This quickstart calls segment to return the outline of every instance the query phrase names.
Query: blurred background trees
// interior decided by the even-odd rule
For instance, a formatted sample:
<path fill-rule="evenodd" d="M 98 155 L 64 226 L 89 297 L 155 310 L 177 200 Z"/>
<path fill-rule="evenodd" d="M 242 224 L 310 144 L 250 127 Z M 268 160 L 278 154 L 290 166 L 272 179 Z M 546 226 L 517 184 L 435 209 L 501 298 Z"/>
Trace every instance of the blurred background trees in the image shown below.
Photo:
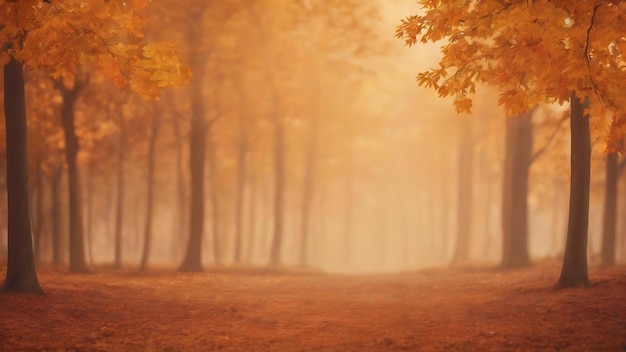
<path fill-rule="evenodd" d="M 31 70 L 26 78 L 29 137 L 30 188 L 36 258 L 41 264 L 75 263 L 74 272 L 92 265 L 135 266 L 166 265 L 197 272 L 208 266 L 300 266 L 339 272 L 408 270 L 426 266 L 473 261 L 500 262 L 502 267 L 522 267 L 539 258 L 562 256 L 567 220 L 569 138 L 562 118 L 564 107 L 540 106 L 513 123 L 498 106 L 498 91 L 479 86 L 472 114 L 457 115 L 449 101 L 439 100 L 436 93 L 415 87 L 415 63 L 424 69 L 436 65 L 439 56 L 437 44 L 406 51 L 392 33 L 399 19 L 412 10 L 413 2 L 347 1 L 230 0 L 217 2 L 160 0 L 147 6 L 145 40 L 173 42 L 180 50 L 180 60 L 193 69 L 192 83 L 175 90 L 167 89 L 155 100 L 145 100 L 130 87 L 117 88 L 93 67 L 85 65 L 71 85 L 50 78 L 45 70 Z M 602 251 L 605 264 L 625 261 L 626 231 L 622 219 L 624 195 L 606 201 L 610 217 L 604 220 L 604 151 L 601 140 L 593 143 L 589 248 L 593 259 Z M 61 118 L 72 103 L 73 130 L 80 147 L 70 159 L 65 154 L 73 149 Z M 82 229 L 82 243 L 72 242 L 75 227 Z M 2 214 L 0 236 L 5 236 L 6 217 Z M 623 183 L 619 172 L 609 184 Z M 622 157 L 617 157 L 617 170 L 622 170 Z M 6 199 L 5 187 L 0 189 L 0 198 Z M 68 182 L 78 174 L 81 182 Z"/>

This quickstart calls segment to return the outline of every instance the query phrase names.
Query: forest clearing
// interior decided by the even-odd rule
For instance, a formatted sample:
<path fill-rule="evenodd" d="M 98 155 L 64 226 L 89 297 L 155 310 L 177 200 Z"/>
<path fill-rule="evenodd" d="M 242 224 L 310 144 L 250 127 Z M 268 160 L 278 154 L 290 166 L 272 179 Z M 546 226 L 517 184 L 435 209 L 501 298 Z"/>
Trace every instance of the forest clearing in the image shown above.
<path fill-rule="evenodd" d="M 530 268 L 497 272 L 486 266 L 432 269 L 400 274 L 344 276 L 297 272 L 271 273 L 260 270 L 222 270 L 214 272 L 183 274 L 166 271 L 139 273 L 135 271 L 107 272 L 85 275 L 69 275 L 61 270 L 40 269 L 40 279 L 46 290 L 46 296 L 8 294 L 0 299 L 0 350 L 85 351 L 363 351 L 622 351 L 626 343 L 626 267 L 590 268 L 592 286 L 588 288 L 552 291 L 560 264 L 551 260 L 541 262 Z"/>

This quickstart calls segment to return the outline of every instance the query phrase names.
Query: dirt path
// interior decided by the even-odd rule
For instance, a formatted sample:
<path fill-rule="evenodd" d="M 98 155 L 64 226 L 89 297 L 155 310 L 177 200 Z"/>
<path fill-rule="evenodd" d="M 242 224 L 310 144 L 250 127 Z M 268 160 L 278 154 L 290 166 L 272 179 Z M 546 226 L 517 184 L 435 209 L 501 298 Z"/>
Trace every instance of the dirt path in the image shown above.
<path fill-rule="evenodd" d="M 104 273 L 88 275 L 72 275 L 45 269 L 39 274 L 47 296 L 0 295 L 0 351 L 26 350 L 65 351 L 430 351 L 521 351 L 529 350 L 626 351 L 626 267 L 589 270 L 595 285 L 591 288 L 551 292 L 559 271 L 558 263 L 543 263 L 529 269 L 500 273 L 487 271 L 451 269 L 382 276 L 330 276 L 307 274 L 275 274 L 228 272 L 197 274 L 154 273 L 142 276 L 129 273 Z"/>

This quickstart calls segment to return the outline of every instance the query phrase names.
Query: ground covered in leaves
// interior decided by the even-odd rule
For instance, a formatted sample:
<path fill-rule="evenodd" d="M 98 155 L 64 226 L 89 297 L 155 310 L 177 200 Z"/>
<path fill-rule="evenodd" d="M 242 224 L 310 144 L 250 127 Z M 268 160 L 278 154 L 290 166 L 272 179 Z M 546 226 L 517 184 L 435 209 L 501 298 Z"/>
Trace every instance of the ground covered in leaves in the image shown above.
<path fill-rule="evenodd" d="M 102 271 L 87 275 L 68 274 L 59 270 L 41 268 L 39 276 L 46 296 L 8 294 L 0 295 L 0 351 L 26 350 L 49 351 L 406 351 L 514 351 L 522 350 L 626 351 L 626 267 L 589 269 L 594 286 L 586 289 L 551 290 L 561 267 L 555 262 L 542 262 L 529 269 L 500 272 L 482 268 L 452 268 L 388 275 L 351 276 L 233 270 L 223 270 L 198 274 L 182 274 L 164 271 L 147 273 Z"/>

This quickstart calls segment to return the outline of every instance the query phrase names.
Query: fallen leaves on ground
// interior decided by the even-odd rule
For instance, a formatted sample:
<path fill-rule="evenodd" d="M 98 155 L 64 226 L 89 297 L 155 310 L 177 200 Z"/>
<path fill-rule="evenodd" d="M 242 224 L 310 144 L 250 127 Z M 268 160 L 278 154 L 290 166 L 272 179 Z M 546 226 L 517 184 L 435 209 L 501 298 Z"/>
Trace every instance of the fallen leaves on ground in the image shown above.
<path fill-rule="evenodd" d="M 434 269 L 402 274 L 349 276 L 294 272 L 268 272 L 257 270 L 224 270 L 193 274 L 162 271 L 145 273 L 102 271 L 94 274 L 80 275 L 45 268 L 40 270 L 39 277 L 46 292 L 45 296 L 6 294 L 0 296 L 0 350 L 75 351 L 471 351 L 519 351 L 530 350 L 563 351 L 623 351 L 626 347 L 626 267 L 590 268 L 593 287 L 552 291 L 561 267 L 555 262 L 541 262 L 530 268 L 498 272 L 487 268 L 458 268 Z"/>

